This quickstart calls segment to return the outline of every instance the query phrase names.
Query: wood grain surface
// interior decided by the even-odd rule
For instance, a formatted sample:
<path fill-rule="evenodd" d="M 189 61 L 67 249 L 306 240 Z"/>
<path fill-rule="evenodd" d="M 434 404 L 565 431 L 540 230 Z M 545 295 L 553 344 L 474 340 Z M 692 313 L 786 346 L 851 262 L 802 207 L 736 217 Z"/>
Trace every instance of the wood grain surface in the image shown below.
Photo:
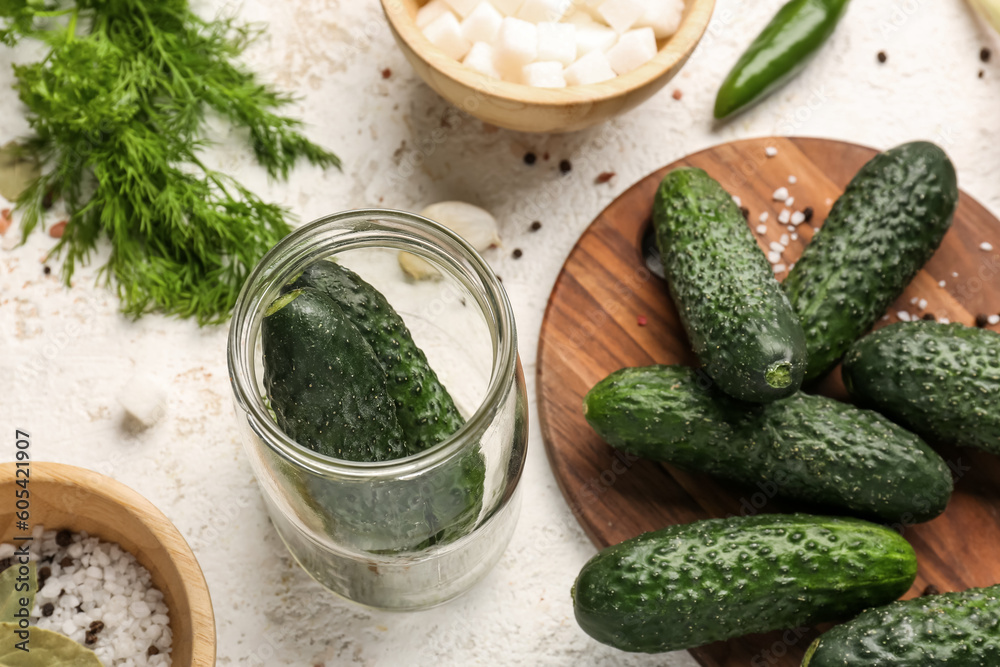
<path fill-rule="evenodd" d="M 138 493 L 111 478 L 79 467 L 49 462 L 31 462 L 28 488 L 30 492 L 30 526 L 42 525 L 48 530 L 68 529 L 75 532 L 83 531 L 119 545 L 134 556 L 150 572 L 154 585 L 163 593 L 170 612 L 170 624 L 173 637 L 171 657 L 174 667 L 214 667 L 216 660 L 216 632 L 213 608 L 204 575 L 193 553 L 181 534 L 164 514 Z M 0 514 L 0 543 L 11 542 L 14 537 L 24 533 L 16 528 L 13 499 L 18 477 L 16 463 L 0 463 L 0 497 L 12 500 L 4 506 L 11 508 Z"/>
<path fill-rule="evenodd" d="M 551 467 L 573 513 L 599 549 L 664 526 L 715 517 L 796 510 L 772 495 L 771 489 L 745 488 L 615 452 L 592 431 L 582 415 L 581 400 L 590 387 L 616 369 L 659 363 L 697 364 L 664 283 L 646 268 L 641 250 L 657 185 L 667 171 L 680 166 L 702 167 L 748 208 L 751 227 L 766 224 L 768 233 L 756 236 L 763 249 L 790 231 L 776 219 L 784 206 L 772 198 L 776 188 L 787 187 L 794 198 L 793 210 L 814 209 L 812 223 L 799 225 L 782 261 L 793 264 L 855 172 L 876 153 L 871 149 L 838 141 L 802 138 L 762 138 L 720 145 L 685 158 L 646 177 L 623 194 L 598 216 L 573 248 L 552 290 L 541 331 L 538 354 L 539 417 Z M 944 516 L 919 526 L 898 526 L 917 551 L 920 567 L 918 578 L 907 597 L 919 596 L 931 583 L 943 592 L 1000 583 L 1000 458 L 969 450 L 949 449 L 940 451 L 956 473 L 956 492 Z M 1000 313 L 1000 221 L 963 192 L 955 222 L 940 248 L 879 325 L 897 321 L 900 311 L 918 318 L 928 314 L 972 325 L 977 315 Z M 818 629 L 802 628 L 713 644 L 690 651 L 701 664 L 711 667 L 797 667 Z M 838 368 L 820 387 L 823 394 L 846 399 Z M 777 156 L 766 157 L 767 147 L 778 148 Z M 992 243 L 993 251 L 982 250 L 983 242 Z M 762 211 L 769 214 L 767 222 L 758 221 Z"/>

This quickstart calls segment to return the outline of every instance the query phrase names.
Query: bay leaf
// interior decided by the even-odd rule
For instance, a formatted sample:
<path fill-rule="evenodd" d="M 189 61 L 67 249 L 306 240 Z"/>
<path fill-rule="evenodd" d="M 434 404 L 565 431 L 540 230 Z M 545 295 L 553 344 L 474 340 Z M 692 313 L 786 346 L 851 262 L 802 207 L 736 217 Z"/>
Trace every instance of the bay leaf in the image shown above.
<path fill-rule="evenodd" d="M 12 141 L 0 147 L 0 194 L 8 200 L 14 202 L 28 186 L 38 178 L 40 174 L 39 164 L 34 159 L 24 156 L 21 152 L 21 148 L 16 142 Z"/>
<path fill-rule="evenodd" d="M 19 629 L 16 625 L 8 623 L 0 623 L 0 667 L 103 667 L 96 654 L 64 635 L 32 626 L 26 630 L 30 633 L 27 645 L 28 652 L 17 649 L 16 644 L 22 640 L 16 633 Z"/>
<path fill-rule="evenodd" d="M 34 600 L 37 589 L 37 578 L 36 565 L 33 561 L 28 564 L 27 590 L 23 591 L 16 590 L 17 580 L 20 564 L 15 562 L 7 569 L 0 573 L 0 622 L 16 622 L 14 615 L 22 607 L 20 598 L 27 598 L 26 606 L 30 613 L 34 606 Z"/>

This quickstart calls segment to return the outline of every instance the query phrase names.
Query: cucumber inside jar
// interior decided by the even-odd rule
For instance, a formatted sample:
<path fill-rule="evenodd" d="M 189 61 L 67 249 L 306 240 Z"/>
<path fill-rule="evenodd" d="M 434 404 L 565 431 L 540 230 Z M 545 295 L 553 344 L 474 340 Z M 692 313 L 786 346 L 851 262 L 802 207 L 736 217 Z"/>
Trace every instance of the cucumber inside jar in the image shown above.
<path fill-rule="evenodd" d="M 383 294 L 353 271 L 334 261 L 322 260 L 313 264 L 286 286 L 265 314 L 261 329 L 265 392 L 277 424 L 298 443 L 324 456 L 347 462 L 389 462 L 420 454 L 443 442 L 460 429 L 466 421 L 402 319 Z M 469 532 L 479 518 L 484 498 L 486 462 L 482 452 L 474 447 L 410 479 L 332 479 L 300 471 L 286 464 L 280 468 L 287 473 L 285 491 L 303 497 L 330 538 L 375 553 L 417 550 L 452 541 Z"/>

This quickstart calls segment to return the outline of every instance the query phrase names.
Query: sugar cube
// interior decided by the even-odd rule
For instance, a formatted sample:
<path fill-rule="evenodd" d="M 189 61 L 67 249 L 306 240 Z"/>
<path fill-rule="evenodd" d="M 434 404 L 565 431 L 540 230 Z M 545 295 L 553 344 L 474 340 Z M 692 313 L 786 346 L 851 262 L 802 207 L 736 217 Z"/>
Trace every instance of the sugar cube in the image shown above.
<path fill-rule="evenodd" d="M 613 30 L 597 23 L 585 25 L 581 24 L 575 25 L 575 33 L 577 52 L 577 56 L 581 57 L 593 51 L 605 52 L 615 44 L 618 38 L 617 33 Z"/>
<path fill-rule="evenodd" d="M 500 11 L 505 16 L 514 16 L 520 8 L 524 1 L 525 0 L 492 0 L 494 7 Z"/>
<path fill-rule="evenodd" d="M 566 86 L 566 81 L 563 74 L 563 66 L 561 62 L 555 61 L 539 61 L 527 65 L 523 67 L 522 72 L 521 82 L 530 86 L 546 88 L 560 88 Z"/>
<path fill-rule="evenodd" d="M 444 13 L 450 12 L 448 5 L 442 0 L 432 0 L 417 11 L 416 18 L 416 24 L 421 29 L 425 27 Z"/>
<path fill-rule="evenodd" d="M 482 0 L 445 0 L 452 10 L 457 13 L 463 18 L 469 16 L 479 3 Z"/>
<path fill-rule="evenodd" d="M 546 22 L 556 22 L 561 20 L 569 10 L 572 4 L 571 0 L 525 0 L 516 13 L 517 18 L 535 23 Z"/>
<path fill-rule="evenodd" d="M 653 59 L 658 51 L 653 28 L 647 27 L 629 31 L 622 35 L 617 44 L 608 51 L 607 58 L 613 70 L 619 75 L 628 73 Z"/>
<path fill-rule="evenodd" d="M 568 67 L 577 57 L 576 28 L 573 24 L 548 22 L 538 23 L 538 52 L 537 57 L 539 61 L 557 61 Z"/>
<path fill-rule="evenodd" d="M 482 42 L 476 42 L 472 46 L 469 52 L 463 61 L 463 64 L 482 74 L 499 79 L 502 78 L 501 74 L 494 65 L 494 49 L 490 44 Z"/>
<path fill-rule="evenodd" d="M 596 8 L 598 13 L 610 27 L 620 34 L 624 33 L 634 26 L 639 19 L 645 14 L 647 7 L 641 0 L 605 0 Z"/>
<path fill-rule="evenodd" d="M 505 17 L 502 22 L 494 48 L 495 52 L 495 62 L 499 70 L 506 75 L 515 70 L 520 73 L 521 67 L 535 60 L 537 56 L 538 43 L 537 28 L 535 24 L 519 19 L 511 17 Z"/>
<path fill-rule="evenodd" d="M 484 1 L 477 5 L 475 9 L 461 23 L 462 36 L 471 43 L 480 42 L 492 43 L 497 36 L 504 17 L 490 2 Z"/>
<path fill-rule="evenodd" d="M 635 27 L 649 27 L 653 29 L 656 38 L 660 39 L 668 37 L 676 33 L 683 16 L 684 6 L 683 0 L 652 0 L 647 3 L 645 11 L 635 24 Z"/>
<path fill-rule="evenodd" d="M 117 394 L 116 399 L 129 415 L 145 427 L 149 427 L 156 423 L 163 415 L 165 411 L 166 393 L 153 379 L 144 375 L 134 375 Z"/>
<path fill-rule="evenodd" d="M 564 75 L 567 85 L 587 85 L 601 82 L 612 79 L 616 76 L 609 63 L 607 57 L 603 52 L 594 50 L 588 53 L 566 68 Z"/>
<path fill-rule="evenodd" d="M 564 22 L 576 25 L 589 24 L 594 24 L 596 22 L 591 13 L 586 9 L 582 7 L 574 7 L 563 19 Z"/>
<path fill-rule="evenodd" d="M 457 60 L 461 60 L 471 47 L 470 42 L 463 37 L 459 23 L 455 15 L 449 12 L 438 17 L 424 28 L 424 34 L 430 41 L 447 55 Z"/>

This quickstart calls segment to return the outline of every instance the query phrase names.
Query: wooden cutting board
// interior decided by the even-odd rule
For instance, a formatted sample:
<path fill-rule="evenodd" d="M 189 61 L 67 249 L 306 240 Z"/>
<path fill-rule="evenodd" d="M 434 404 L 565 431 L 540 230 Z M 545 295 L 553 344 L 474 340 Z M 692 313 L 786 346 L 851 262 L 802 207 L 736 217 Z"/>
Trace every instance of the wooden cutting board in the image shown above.
<path fill-rule="evenodd" d="M 668 525 L 739 514 L 792 511 L 796 508 L 771 497 L 767 489 L 746 488 L 614 452 L 590 429 L 581 412 L 581 400 L 590 387 L 618 368 L 659 363 L 697 363 L 663 281 L 647 268 L 642 251 L 656 189 L 665 172 L 680 166 L 702 167 L 748 208 L 751 227 L 766 224 L 768 233 L 757 237 L 763 249 L 790 231 L 777 219 L 784 206 L 772 198 L 777 188 L 786 187 L 794 198 L 793 210 L 814 209 L 813 221 L 798 228 L 782 259 L 788 265 L 795 261 L 853 175 L 876 151 L 840 141 L 818 139 L 761 138 L 720 145 L 685 158 L 646 177 L 623 194 L 598 216 L 573 248 L 552 291 L 541 330 L 538 354 L 539 414 L 551 467 L 573 513 L 599 549 Z M 941 451 L 958 477 L 955 494 L 946 513 L 928 524 L 901 527 L 921 561 L 918 579 L 907 597 L 918 596 L 931 584 L 943 592 L 996 584 L 1000 575 L 1000 458 L 968 450 Z M 926 313 L 971 325 L 978 314 L 1000 314 L 1000 222 L 963 192 L 955 222 L 940 248 L 879 325 L 897 321 L 900 311 L 919 318 Z M 690 651 L 701 664 L 711 667 L 797 667 L 818 630 L 805 628 L 717 643 Z M 822 393 L 846 399 L 837 369 L 822 386 Z M 992 252 L 981 249 L 984 241 L 993 245 Z M 772 158 L 765 153 L 770 146 L 778 150 Z M 767 222 L 758 222 L 762 211 L 769 214 Z"/>

